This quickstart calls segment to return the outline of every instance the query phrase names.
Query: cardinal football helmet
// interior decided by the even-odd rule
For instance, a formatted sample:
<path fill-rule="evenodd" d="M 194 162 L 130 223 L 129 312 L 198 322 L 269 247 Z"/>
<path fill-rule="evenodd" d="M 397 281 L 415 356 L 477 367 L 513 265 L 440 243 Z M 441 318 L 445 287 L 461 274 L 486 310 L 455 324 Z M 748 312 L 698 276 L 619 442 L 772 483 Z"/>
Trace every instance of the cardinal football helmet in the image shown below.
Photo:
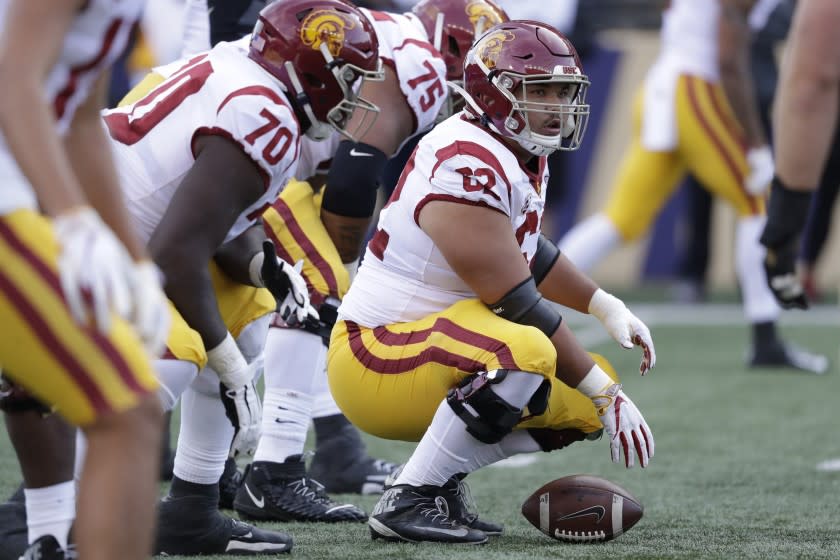
<path fill-rule="evenodd" d="M 345 128 L 355 108 L 367 111 L 370 118 L 362 120 L 369 126 L 379 109 L 374 105 L 356 95 L 362 80 L 378 80 L 385 79 L 378 53 L 378 41 L 372 25 L 354 6 L 341 0 L 282 0 L 271 3 L 261 11 L 251 39 L 249 57 L 280 81 L 285 87 L 296 107 L 308 123 L 302 123 L 307 135 L 316 140 L 324 140 L 334 129 L 355 140 Z"/>
<path fill-rule="evenodd" d="M 492 26 L 509 20 L 506 12 L 490 0 L 420 0 L 412 9 L 412 13 L 420 20 L 432 44 L 443 56 L 447 71 L 447 80 L 462 86 L 464 59 L 475 39 Z M 452 114 L 463 105 L 462 99 L 450 94 L 442 108 L 438 120 L 442 120 Z"/>
<path fill-rule="evenodd" d="M 520 20 L 496 25 L 477 40 L 466 56 L 464 72 L 464 89 L 458 92 L 467 100 L 467 112 L 502 135 L 513 139 L 533 155 L 547 155 L 556 150 L 575 150 L 580 146 L 589 116 L 589 106 L 586 102 L 586 94 L 590 83 L 583 71 L 579 56 L 570 41 L 553 27 L 540 22 Z M 526 84 L 567 84 L 573 86 L 567 103 L 551 103 L 528 101 Z M 561 131 L 556 135 L 539 134 L 531 129 L 528 119 L 528 113 L 558 114 L 561 120 Z"/>

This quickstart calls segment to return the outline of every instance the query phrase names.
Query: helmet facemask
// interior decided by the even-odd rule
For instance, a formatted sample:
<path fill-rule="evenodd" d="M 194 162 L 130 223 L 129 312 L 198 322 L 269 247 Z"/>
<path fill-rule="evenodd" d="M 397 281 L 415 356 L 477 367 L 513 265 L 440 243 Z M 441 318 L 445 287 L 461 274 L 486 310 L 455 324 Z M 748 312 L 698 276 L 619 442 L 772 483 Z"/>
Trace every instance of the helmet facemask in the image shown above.
<path fill-rule="evenodd" d="M 324 42 L 318 49 L 324 58 L 326 66 L 330 71 L 342 92 L 342 99 L 326 113 L 325 121 L 320 120 L 315 116 L 298 74 L 294 67 L 288 60 L 285 64 L 286 70 L 293 85 L 298 102 L 311 124 L 305 133 L 311 140 L 320 141 L 326 139 L 333 131 L 337 131 L 346 138 L 355 142 L 372 126 L 379 112 L 379 108 L 375 104 L 357 95 L 364 81 L 384 81 L 384 72 L 381 60 L 377 60 L 377 69 L 369 71 L 352 64 L 343 62 L 341 58 L 334 58 Z M 352 131 L 346 130 L 355 110 L 365 111 Z"/>
<path fill-rule="evenodd" d="M 590 106 L 585 102 L 590 82 L 582 74 L 564 74 L 562 68 L 558 67 L 553 74 L 520 75 L 502 71 L 490 79 L 512 104 L 512 111 L 503 123 L 509 135 L 531 154 L 539 156 L 547 155 L 557 150 L 574 151 L 580 147 L 589 120 Z M 567 103 L 528 100 L 528 85 L 570 84 L 573 88 Z M 532 114 L 558 116 L 561 123 L 561 132 L 556 135 L 541 134 L 531 129 L 528 117 Z M 518 98 L 513 92 L 519 93 Z"/>

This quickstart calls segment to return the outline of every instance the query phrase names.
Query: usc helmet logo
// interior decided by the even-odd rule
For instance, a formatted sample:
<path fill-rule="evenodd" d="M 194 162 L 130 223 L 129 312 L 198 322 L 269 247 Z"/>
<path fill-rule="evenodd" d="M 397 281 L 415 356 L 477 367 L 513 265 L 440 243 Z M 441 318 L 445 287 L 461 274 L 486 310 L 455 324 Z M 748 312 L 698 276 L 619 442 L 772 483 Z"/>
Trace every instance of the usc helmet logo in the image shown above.
<path fill-rule="evenodd" d="M 355 28 L 355 22 L 340 13 L 328 10 L 316 10 L 307 15 L 301 25 L 300 35 L 303 43 L 318 51 L 322 43 L 326 43 L 328 50 L 334 58 L 338 56 L 343 46 L 345 37 L 345 30 Z"/>
<path fill-rule="evenodd" d="M 476 47 L 476 53 L 479 58 L 487 68 L 491 69 L 495 68 L 497 60 L 503 48 L 503 43 L 515 39 L 514 34 L 509 31 L 499 30 L 484 37 Z"/>
<path fill-rule="evenodd" d="M 477 35 L 502 21 L 498 13 L 488 4 L 482 0 L 476 0 L 466 5 L 465 10 L 474 29 Z M 481 29 L 478 28 L 481 24 Z"/>

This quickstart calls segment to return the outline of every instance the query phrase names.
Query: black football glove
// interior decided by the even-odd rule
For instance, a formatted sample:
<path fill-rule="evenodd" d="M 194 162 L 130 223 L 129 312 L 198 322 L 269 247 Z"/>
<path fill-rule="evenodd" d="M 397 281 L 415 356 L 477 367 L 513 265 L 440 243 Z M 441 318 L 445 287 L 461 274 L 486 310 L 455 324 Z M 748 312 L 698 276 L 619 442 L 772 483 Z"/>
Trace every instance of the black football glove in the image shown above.
<path fill-rule="evenodd" d="M 768 219 L 760 241 L 767 249 L 764 266 L 769 286 L 781 306 L 788 309 L 793 308 L 808 309 L 808 302 L 796 271 L 796 262 L 798 251 L 800 234 L 807 220 L 812 194 L 808 192 L 793 191 L 785 187 L 778 178 L 774 178 L 768 210 Z"/>
<path fill-rule="evenodd" d="M 277 257 L 273 243 L 269 240 L 264 240 L 263 245 L 264 258 L 260 273 L 265 287 L 271 292 L 278 304 L 277 312 L 287 324 L 291 326 L 318 321 L 318 313 L 311 305 L 306 281 L 301 274 L 302 261 L 294 266 Z"/>

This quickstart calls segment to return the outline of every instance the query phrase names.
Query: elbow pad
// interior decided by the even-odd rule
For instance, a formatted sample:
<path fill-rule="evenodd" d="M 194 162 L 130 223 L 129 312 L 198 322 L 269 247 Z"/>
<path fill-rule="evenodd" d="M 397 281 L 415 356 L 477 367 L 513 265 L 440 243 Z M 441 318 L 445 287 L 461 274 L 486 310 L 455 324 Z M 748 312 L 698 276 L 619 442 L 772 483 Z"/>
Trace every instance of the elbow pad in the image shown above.
<path fill-rule="evenodd" d="M 374 211 L 379 180 L 388 158 L 381 150 L 367 144 L 345 140 L 341 142 L 334 156 L 327 178 L 322 204 L 322 208 L 330 212 L 344 217 L 367 218 L 372 216 Z"/>
<path fill-rule="evenodd" d="M 559 312 L 552 304 L 545 300 L 536 288 L 536 284 L 533 277 L 529 277 L 511 290 L 497 302 L 488 306 L 493 313 L 512 322 L 535 327 L 541 330 L 546 336 L 551 337 L 560 325 L 562 318 Z"/>

